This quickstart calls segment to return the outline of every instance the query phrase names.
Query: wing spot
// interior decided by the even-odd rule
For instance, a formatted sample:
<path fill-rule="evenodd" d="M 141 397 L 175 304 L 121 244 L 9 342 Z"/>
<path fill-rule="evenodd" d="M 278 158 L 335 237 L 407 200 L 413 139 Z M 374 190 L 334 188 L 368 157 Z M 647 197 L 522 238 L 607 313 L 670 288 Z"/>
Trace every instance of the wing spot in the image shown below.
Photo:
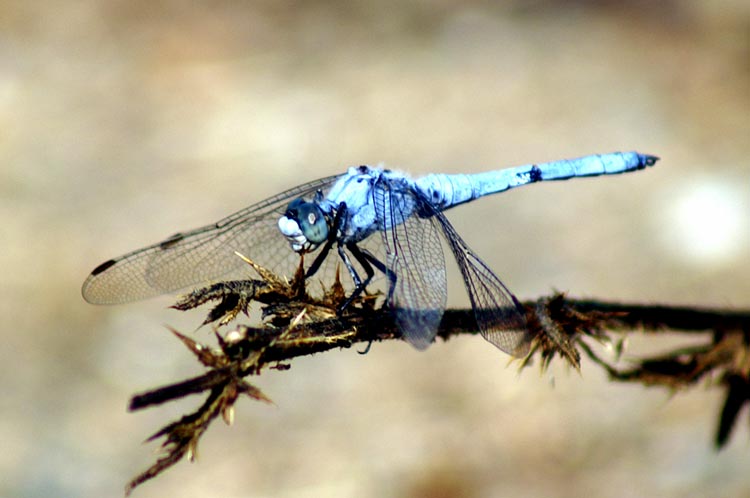
<path fill-rule="evenodd" d="M 159 244 L 159 248 L 163 250 L 168 249 L 176 244 L 185 238 L 185 235 L 181 233 L 176 233 L 165 240 Z"/>
<path fill-rule="evenodd" d="M 95 276 L 102 273 L 111 267 L 116 264 L 117 261 L 115 259 L 111 259 L 96 267 L 92 272 L 91 276 Z"/>

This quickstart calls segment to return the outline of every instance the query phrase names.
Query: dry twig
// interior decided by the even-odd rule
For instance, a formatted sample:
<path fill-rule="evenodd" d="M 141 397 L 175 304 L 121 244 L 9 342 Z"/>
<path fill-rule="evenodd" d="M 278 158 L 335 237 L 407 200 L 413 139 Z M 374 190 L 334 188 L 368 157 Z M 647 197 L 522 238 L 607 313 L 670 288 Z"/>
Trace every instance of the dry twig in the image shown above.
<path fill-rule="evenodd" d="M 130 401 L 129 410 L 137 410 L 193 394 L 208 392 L 207 399 L 197 410 L 166 426 L 150 437 L 148 441 L 161 438 L 164 453 L 153 465 L 129 482 L 126 493 L 175 464 L 183 457 L 194 458 L 198 441 L 218 414 L 228 423 L 232 422 L 234 402 L 243 394 L 260 401 L 271 402 L 259 389 L 246 381 L 246 377 L 259 374 L 265 368 L 286 369 L 293 358 L 364 343 L 401 338 L 389 312 L 376 306 L 377 296 L 366 295 L 353 302 L 342 315 L 335 312 L 346 296 L 338 278 L 321 299 L 312 298 L 307 294 L 301 268 L 289 283 L 247 260 L 260 275 L 260 280 L 222 282 L 193 292 L 180 300 L 174 307 L 180 310 L 188 310 L 209 302 L 219 302 L 210 311 L 204 323 L 226 324 L 256 302 L 263 306 L 264 323 L 262 327 L 237 326 L 223 336 L 216 332 L 218 348 L 212 348 L 171 330 L 208 370 L 202 375 L 136 395 Z M 675 390 L 690 386 L 706 376 L 713 376 L 727 393 L 716 436 L 718 448 L 726 443 L 741 407 L 750 403 L 750 313 L 661 306 L 643 306 L 576 300 L 558 294 L 525 303 L 528 326 L 534 337 L 530 354 L 519 363 L 525 369 L 537 356 L 544 370 L 556 355 L 580 371 L 580 351 L 608 372 L 612 380 L 662 386 Z M 671 332 L 702 334 L 704 340 L 700 345 L 676 349 L 655 357 L 630 361 L 626 367 L 619 366 L 625 338 L 632 332 L 654 333 Z M 458 334 L 476 334 L 476 323 L 472 309 L 446 310 L 438 334 L 444 341 Z M 605 360 L 591 345 L 591 341 L 611 345 L 615 351 L 614 360 Z"/>

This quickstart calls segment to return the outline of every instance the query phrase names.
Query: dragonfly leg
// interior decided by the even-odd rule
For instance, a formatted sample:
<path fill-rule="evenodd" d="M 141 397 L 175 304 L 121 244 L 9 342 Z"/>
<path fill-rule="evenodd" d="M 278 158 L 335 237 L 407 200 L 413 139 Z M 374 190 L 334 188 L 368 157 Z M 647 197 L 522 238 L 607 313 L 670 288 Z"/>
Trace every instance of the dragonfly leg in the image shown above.
<path fill-rule="evenodd" d="M 343 201 L 337 209 L 329 234 L 328 239 L 305 274 L 305 278 L 309 278 L 316 273 L 327 256 L 334 243 L 337 241 L 337 235 L 342 227 L 343 220 L 347 209 L 346 205 Z"/>
<path fill-rule="evenodd" d="M 367 354 L 370 350 L 373 342 L 373 340 L 370 340 L 367 345 L 365 349 L 362 351 L 357 351 L 357 353 L 363 355 Z"/>
<path fill-rule="evenodd" d="M 376 267 L 383 264 L 367 252 L 363 252 L 355 243 L 351 242 L 344 245 L 339 245 L 338 250 L 339 254 L 353 279 L 355 287 L 350 295 L 338 309 L 339 313 L 343 312 L 364 290 L 374 276 L 374 271 L 372 261 L 377 262 Z M 366 273 L 366 277 L 363 281 L 351 263 L 350 259 L 346 253 L 345 247 L 360 264 Z"/>
<path fill-rule="evenodd" d="M 389 282 L 389 288 L 388 292 L 387 301 L 390 302 L 394 291 L 397 278 L 395 273 L 390 269 L 384 263 L 378 259 L 367 250 L 360 250 L 363 257 L 373 266 L 380 271 L 385 274 Z"/>
<path fill-rule="evenodd" d="M 332 246 L 335 241 L 329 238 L 329 239 L 318 254 L 313 262 L 305 274 L 305 278 L 308 278 L 314 275 L 319 269 L 321 265 L 327 256 Z"/>
<path fill-rule="evenodd" d="M 358 248 L 363 258 L 364 258 L 373 266 L 378 270 L 385 274 L 389 276 L 389 278 L 392 276 L 390 271 L 383 262 L 378 259 L 367 250 Z"/>

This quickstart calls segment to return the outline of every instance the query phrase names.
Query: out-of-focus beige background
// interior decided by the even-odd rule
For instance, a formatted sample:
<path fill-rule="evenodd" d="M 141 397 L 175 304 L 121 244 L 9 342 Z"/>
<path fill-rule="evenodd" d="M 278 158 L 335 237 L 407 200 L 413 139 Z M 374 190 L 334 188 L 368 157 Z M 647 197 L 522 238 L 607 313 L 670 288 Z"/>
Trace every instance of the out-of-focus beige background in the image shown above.
<path fill-rule="evenodd" d="M 208 223 L 288 187 L 362 163 L 381 163 L 413 172 L 468 172 L 610 151 L 635 149 L 663 157 L 655 168 L 630 175 L 534 185 L 450 211 L 454 225 L 521 299 L 557 290 L 603 299 L 750 308 L 750 4 L 743 0 L 693 1 L 306 2 L 80 2 L 0 2 L 0 315 L 2 322 L 0 496 L 117 497 L 128 479 L 152 462 L 154 445 L 140 444 L 147 435 L 201 402 L 196 398 L 133 415 L 124 410 L 130 394 L 201 372 L 192 356 L 161 326 L 167 323 L 189 332 L 204 318 L 202 312 L 186 315 L 167 309 L 171 297 L 116 307 L 88 306 L 80 296 L 80 284 L 96 264 L 181 230 Z M 721 395 L 703 386 L 673 397 L 663 390 L 612 384 L 588 361 L 579 375 L 557 364 L 546 374 L 506 367 L 507 357 L 480 339 L 467 337 L 437 344 L 422 354 L 401 343 L 375 344 L 365 357 L 349 349 L 297 360 L 289 372 L 266 372 L 255 381 L 277 405 L 240 401 L 234 427 L 216 423 L 202 440 L 198 464 L 183 463 L 136 491 L 136 496 L 428 497 L 560 496 L 635 497 L 750 496 L 748 425 L 742 420 L 728 448 L 717 454 L 711 447 Z M 449 304 L 469 303 L 454 272 Z M 659 352 L 662 341 L 634 341 L 637 352 Z M 209 341 L 209 330 L 195 336 Z"/>

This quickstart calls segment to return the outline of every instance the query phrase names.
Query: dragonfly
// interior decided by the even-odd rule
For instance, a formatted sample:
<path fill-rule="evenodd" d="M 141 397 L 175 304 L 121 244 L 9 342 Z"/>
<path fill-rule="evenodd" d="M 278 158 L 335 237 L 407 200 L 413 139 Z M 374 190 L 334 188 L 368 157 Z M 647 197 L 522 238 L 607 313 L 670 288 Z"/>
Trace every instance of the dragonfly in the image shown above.
<path fill-rule="evenodd" d="M 421 351 L 434 342 L 447 302 L 447 282 L 444 246 L 450 250 L 462 275 L 480 334 L 489 342 L 511 356 L 522 357 L 528 353 L 531 340 L 523 306 L 488 265 L 473 252 L 444 214 L 447 209 L 496 193 L 536 182 L 634 172 L 656 164 L 658 157 L 632 151 L 601 154 L 472 174 L 431 174 L 415 179 L 400 171 L 362 165 L 349 168 L 347 172 L 302 184 L 241 210 L 213 224 L 175 234 L 162 241 L 109 260 L 96 267 L 82 285 L 82 295 L 89 303 L 110 304 L 130 302 L 179 291 L 247 272 L 246 263 L 235 254 L 240 253 L 280 275 L 292 275 L 302 256 L 307 280 L 317 274 L 328 275 L 333 261 L 337 269 L 342 262 L 351 278 L 349 295 L 338 311 L 342 311 L 367 289 L 376 274 L 386 279 L 385 300 L 405 341 Z"/>

